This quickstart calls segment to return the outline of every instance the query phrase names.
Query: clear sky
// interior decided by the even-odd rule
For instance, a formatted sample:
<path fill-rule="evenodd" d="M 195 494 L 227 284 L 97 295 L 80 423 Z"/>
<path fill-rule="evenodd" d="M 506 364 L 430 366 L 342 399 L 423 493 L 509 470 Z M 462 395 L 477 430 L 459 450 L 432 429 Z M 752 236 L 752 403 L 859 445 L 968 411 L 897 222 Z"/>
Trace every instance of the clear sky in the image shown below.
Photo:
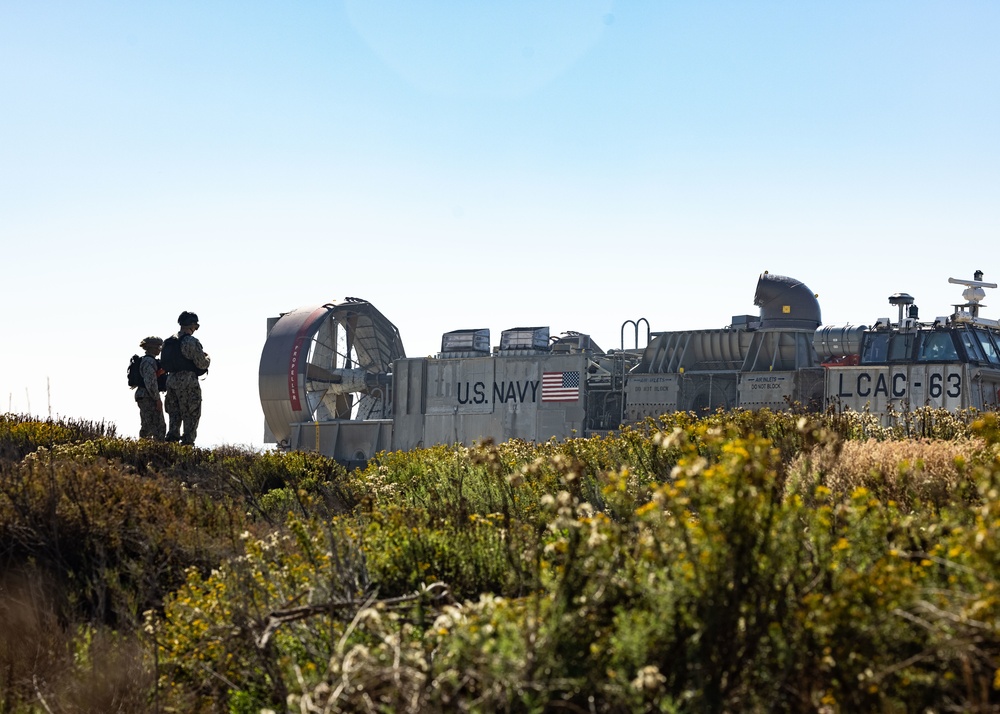
<path fill-rule="evenodd" d="M 199 445 L 264 445 L 257 372 L 268 316 L 353 295 L 369 300 L 398 326 L 408 356 L 437 353 L 443 331 L 490 327 L 496 344 L 502 329 L 528 324 L 589 333 L 605 349 L 620 346 L 622 322 L 645 316 L 654 331 L 721 327 L 735 314 L 752 314 L 756 278 L 764 270 L 801 279 L 818 294 L 825 324 L 868 324 L 895 311 L 885 299 L 898 290 L 915 295 L 923 317 L 948 314 L 961 295 L 947 277 L 1000 278 L 1000 2 L 902 0 L 813 2 L 555 0 L 551 1 L 135 2 L 0 0 L 0 307 L 4 321 L 0 362 L 0 411 L 111 421 L 128 437 L 138 434 L 138 416 L 124 371 L 142 336 L 175 332 L 182 309 L 200 314 L 200 339 L 214 361 L 205 382 Z M 982 315 L 1000 318 L 1000 294 L 992 292 Z"/>

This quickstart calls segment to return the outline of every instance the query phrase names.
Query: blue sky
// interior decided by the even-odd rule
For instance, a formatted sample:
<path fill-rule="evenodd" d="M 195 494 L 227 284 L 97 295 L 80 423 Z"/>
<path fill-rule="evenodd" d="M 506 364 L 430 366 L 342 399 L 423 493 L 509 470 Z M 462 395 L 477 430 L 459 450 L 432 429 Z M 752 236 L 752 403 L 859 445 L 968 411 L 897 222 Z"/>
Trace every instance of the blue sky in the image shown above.
<path fill-rule="evenodd" d="M 205 403 L 199 444 L 262 444 L 256 372 L 269 315 L 350 296 L 367 298 L 397 325 L 410 356 L 436 353 L 445 330 L 486 326 L 494 332 L 529 323 L 590 333 L 604 348 L 619 346 L 622 321 L 646 316 L 654 330 L 719 327 L 735 314 L 752 313 L 756 277 L 765 270 L 801 279 L 818 294 L 826 324 L 867 324 L 892 312 L 885 297 L 900 290 L 914 295 L 924 317 L 946 314 L 961 295 L 947 277 L 1000 278 L 1000 4 L 993 2 L 445 2 L 364 1 L 263 3 L 0 2 L 0 292 L 6 335 L 0 348 L 0 409 L 112 421 L 125 436 L 138 433 L 138 418 L 123 372 L 143 335 L 171 333 L 181 309 L 201 315 L 200 336 L 215 364 L 203 384 Z M 985 316 L 1000 317 L 999 300 L 988 295 Z"/>

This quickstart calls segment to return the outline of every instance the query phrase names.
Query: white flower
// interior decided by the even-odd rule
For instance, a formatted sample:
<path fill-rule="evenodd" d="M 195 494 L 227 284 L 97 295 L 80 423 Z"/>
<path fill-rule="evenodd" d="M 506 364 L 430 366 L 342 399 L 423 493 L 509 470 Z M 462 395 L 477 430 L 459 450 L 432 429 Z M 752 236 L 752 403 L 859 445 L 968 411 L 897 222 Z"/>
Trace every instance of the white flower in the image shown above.
<path fill-rule="evenodd" d="M 666 677 L 660 672 L 657 666 L 653 665 L 647 665 L 639 670 L 636 677 L 631 683 L 634 688 L 640 690 L 654 691 L 660 687 L 666 681 Z"/>

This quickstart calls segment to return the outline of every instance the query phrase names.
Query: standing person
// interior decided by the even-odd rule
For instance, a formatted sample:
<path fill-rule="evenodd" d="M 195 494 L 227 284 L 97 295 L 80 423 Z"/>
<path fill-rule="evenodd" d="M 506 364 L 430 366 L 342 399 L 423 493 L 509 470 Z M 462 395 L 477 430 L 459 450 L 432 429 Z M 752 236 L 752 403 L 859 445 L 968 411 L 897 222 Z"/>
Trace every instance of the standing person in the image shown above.
<path fill-rule="evenodd" d="M 201 414 L 202 395 L 198 377 L 208 372 L 210 361 L 199 340 L 192 335 L 199 327 L 198 315 L 185 311 L 178 316 L 179 332 L 164 343 L 163 367 L 168 371 L 165 409 L 169 417 L 169 426 L 166 436 L 166 441 L 179 441 L 184 444 L 194 445 Z"/>
<path fill-rule="evenodd" d="M 135 397 L 140 413 L 140 438 L 148 438 L 157 441 L 164 441 L 166 427 L 163 411 L 163 404 L 160 396 L 159 381 L 160 366 L 157 357 L 160 353 L 163 341 L 160 337 L 150 336 L 140 341 L 140 347 L 146 352 L 139 360 L 140 383 L 136 390 Z"/>

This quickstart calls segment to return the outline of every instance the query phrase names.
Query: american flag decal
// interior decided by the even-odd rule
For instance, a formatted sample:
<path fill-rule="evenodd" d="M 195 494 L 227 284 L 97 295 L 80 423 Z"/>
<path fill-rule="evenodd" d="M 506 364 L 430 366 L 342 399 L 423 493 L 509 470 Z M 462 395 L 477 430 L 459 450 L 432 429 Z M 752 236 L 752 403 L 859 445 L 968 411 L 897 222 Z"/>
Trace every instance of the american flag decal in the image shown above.
<path fill-rule="evenodd" d="M 542 380 L 542 402 L 570 402 L 579 400 L 580 373 L 576 371 L 566 372 L 544 372 Z"/>

